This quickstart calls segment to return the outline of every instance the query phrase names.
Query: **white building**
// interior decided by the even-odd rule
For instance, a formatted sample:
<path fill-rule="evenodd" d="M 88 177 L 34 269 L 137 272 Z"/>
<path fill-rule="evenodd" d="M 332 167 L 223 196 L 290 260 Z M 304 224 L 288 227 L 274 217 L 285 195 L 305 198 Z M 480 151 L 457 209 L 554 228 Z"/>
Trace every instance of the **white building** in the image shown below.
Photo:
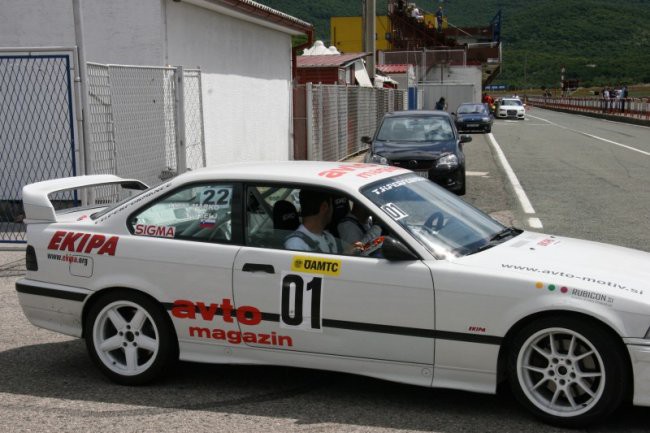
<path fill-rule="evenodd" d="M 170 65 L 201 69 L 207 164 L 255 159 L 278 160 L 289 159 L 292 154 L 292 56 L 291 36 L 310 33 L 314 28 L 309 24 L 249 0 L 78 0 L 81 6 L 86 61 L 109 64 L 161 66 Z M 76 40 L 72 0 L 0 0 L 0 47 L 19 47 L 74 46 Z"/>

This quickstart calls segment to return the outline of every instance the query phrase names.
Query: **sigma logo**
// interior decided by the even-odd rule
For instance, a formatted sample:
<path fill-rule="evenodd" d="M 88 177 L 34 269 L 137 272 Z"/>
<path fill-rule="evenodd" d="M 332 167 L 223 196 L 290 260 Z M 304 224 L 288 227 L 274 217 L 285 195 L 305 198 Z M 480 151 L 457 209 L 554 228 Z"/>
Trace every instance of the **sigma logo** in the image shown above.
<path fill-rule="evenodd" d="M 52 237 L 48 245 L 48 250 L 55 250 L 82 253 L 95 253 L 99 255 L 106 254 L 114 257 L 119 238 L 118 236 L 107 237 L 100 234 L 81 233 L 62 231 L 56 231 Z"/>
<path fill-rule="evenodd" d="M 477 326 L 469 326 L 468 331 L 471 332 L 484 333 L 486 332 L 486 328 Z"/>
<path fill-rule="evenodd" d="M 175 235 L 175 227 L 169 227 L 152 225 L 136 224 L 134 235 L 160 237 L 173 238 Z"/>

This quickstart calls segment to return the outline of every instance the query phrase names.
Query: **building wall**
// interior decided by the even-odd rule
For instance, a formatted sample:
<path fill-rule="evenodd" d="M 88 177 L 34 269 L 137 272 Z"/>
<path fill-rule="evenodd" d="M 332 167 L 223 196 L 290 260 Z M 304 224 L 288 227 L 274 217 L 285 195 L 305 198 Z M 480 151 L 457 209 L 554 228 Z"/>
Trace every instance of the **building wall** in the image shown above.
<path fill-rule="evenodd" d="M 170 0 L 81 0 L 86 58 L 89 62 L 156 66 L 171 65 L 202 69 L 206 152 L 208 165 L 232 161 L 266 159 L 286 160 L 291 157 L 291 38 L 288 34 L 189 4 Z M 3 0 L 0 16 L 0 47 L 76 46 L 72 0 Z"/>
<path fill-rule="evenodd" d="M 362 17 L 331 17 L 330 22 L 330 29 L 331 45 L 335 46 L 340 52 L 344 53 L 359 52 L 363 51 L 362 26 Z M 386 34 L 390 32 L 390 24 L 387 16 L 376 16 L 376 50 L 389 50 L 389 44 L 386 38 Z"/>
<path fill-rule="evenodd" d="M 164 32 L 162 14 L 163 0 L 110 0 L 81 0 L 84 31 L 84 42 L 87 61 L 105 63 L 143 65 L 161 65 L 163 60 Z M 72 0 L 2 0 L 2 13 L 0 13 L 0 47 L 76 46 Z"/>
<path fill-rule="evenodd" d="M 166 6 L 167 47 L 166 54 L 167 63 L 189 67 L 200 67 L 202 71 L 203 87 L 204 121 L 207 164 L 212 165 L 225 162 L 255 160 L 285 160 L 290 158 L 291 92 L 291 39 L 290 35 L 243 21 L 192 5 L 168 2 Z"/>
<path fill-rule="evenodd" d="M 482 80 L 482 75 L 481 68 L 477 66 L 445 66 L 442 71 L 442 82 L 441 79 L 441 71 L 440 67 L 434 67 L 429 70 L 426 77 L 428 79 L 423 83 L 418 84 L 419 88 L 424 90 L 422 102 L 424 109 L 433 109 L 437 100 L 441 97 L 444 97 L 448 106 L 447 112 L 455 112 L 457 108 L 461 103 L 470 102 L 481 102 Z"/>

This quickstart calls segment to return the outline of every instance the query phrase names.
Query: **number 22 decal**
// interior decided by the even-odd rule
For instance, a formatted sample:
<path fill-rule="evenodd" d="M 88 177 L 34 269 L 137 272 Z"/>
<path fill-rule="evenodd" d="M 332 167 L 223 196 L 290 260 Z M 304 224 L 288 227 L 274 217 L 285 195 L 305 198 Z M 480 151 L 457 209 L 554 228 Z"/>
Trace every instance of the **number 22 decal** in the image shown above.
<path fill-rule="evenodd" d="M 309 275 L 305 274 L 283 273 L 282 278 L 281 295 L 280 304 L 281 302 L 280 326 L 283 328 L 298 329 L 306 331 L 322 332 L 322 296 L 323 278 L 320 276 Z"/>

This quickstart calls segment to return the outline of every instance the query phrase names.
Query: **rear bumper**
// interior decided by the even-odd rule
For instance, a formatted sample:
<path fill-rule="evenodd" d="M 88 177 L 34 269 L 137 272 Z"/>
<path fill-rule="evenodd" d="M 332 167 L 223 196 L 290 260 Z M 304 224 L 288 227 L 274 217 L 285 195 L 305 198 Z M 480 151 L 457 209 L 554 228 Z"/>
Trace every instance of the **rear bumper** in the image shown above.
<path fill-rule="evenodd" d="M 82 313 L 84 304 L 91 292 L 80 288 L 47 283 L 25 279 L 16 281 L 16 289 L 19 301 L 25 315 L 32 324 L 45 329 L 76 337 L 82 337 Z"/>

